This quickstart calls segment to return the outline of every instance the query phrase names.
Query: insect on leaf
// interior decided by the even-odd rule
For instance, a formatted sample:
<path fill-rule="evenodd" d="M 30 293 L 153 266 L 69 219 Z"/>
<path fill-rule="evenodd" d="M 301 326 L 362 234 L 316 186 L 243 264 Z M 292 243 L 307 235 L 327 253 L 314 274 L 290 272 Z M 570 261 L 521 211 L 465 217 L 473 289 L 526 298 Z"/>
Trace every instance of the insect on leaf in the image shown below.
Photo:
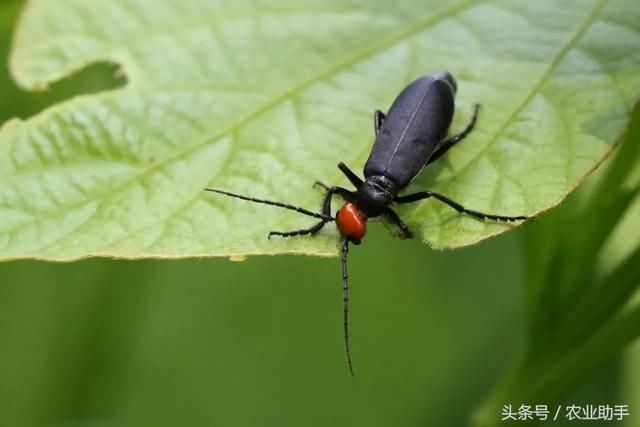
<path fill-rule="evenodd" d="M 375 1 L 303 0 L 272 2 L 219 2 L 207 0 L 117 0 L 90 2 L 76 0 L 28 1 L 15 34 L 10 64 L 15 79 L 24 89 L 41 89 L 98 61 L 117 63 L 128 80 L 124 88 L 67 100 L 27 120 L 10 120 L 0 130 L 0 255 L 4 258 L 36 258 L 66 260 L 95 255 L 129 258 L 152 257 L 231 256 L 288 253 L 336 255 L 338 234 L 332 225 L 313 238 L 267 241 L 267 231 L 309 227 L 311 219 L 291 212 L 231 199 L 201 191 L 208 186 L 318 209 L 322 194 L 311 186 L 317 179 L 330 185 L 348 185 L 336 166 L 339 160 L 360 172 L 373 141 L 372 112 L 386 109 L 400 90 L 415 77 L 449 69 L 458 81 L 457 108 L 451 132 L 461 130 L 469 119 L 475 102 L 483 105 L 475 132 L 425 171 L 406 191 L 435 190 L 475 210 L 507 215 L 536 214 L 555 205 L 607 156 L 627 125 L 629 115 L 640 94 L 640 8 L 631 0 L 456 1 L 432 0 Z M 456 247 L 470 244 L 513 227 L 466 218 L 434 200 L 397 209 L 420 238 L 434 247 Z"/>

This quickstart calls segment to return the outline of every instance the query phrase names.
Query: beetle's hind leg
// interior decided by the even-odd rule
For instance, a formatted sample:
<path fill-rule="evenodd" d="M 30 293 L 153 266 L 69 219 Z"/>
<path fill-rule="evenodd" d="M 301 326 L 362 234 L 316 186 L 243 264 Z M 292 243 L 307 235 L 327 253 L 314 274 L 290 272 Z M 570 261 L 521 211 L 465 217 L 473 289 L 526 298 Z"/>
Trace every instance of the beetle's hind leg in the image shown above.
<path fill-rule="evenodd" d="M 507 221 L 523 221 L 532 219 L 532 217 L 522 215 L 514 216 L 510 216 L 491 214 L 469 209 L 447 197 L 438 193 L 430 191 L 425 191 L 402 196 L 397 196 L 394 198 L 394 202 L 403 204 L 404 203 L 410 203 L 426 199 L 432 197 L 449 206 L 462 214 L 484 220 Z"/>
<path fill-rule="evenodd" d="M 480 104 L 473 104 L 473 109 L 474 109 L 471 121 L 468 124 L 463 131 L 446 139 L 441 143 L 439 147 L 432 155 L 426 163 L 429 164 L 441 157 L 443 155 L 451 148 L 466 137 L 474 128 L 477 120 L 480 108 Z"/>
<path fill-rule="evenodd" d="M 331 215 L 331 202 L 334 194 L 338 194 L 346 200 L 353 200 L 355 194 L 347 189 L 340 187 L 328 187 L 319 181 L 314 184 L 314 186 L 319 186 L 327 190 L 323 200 L 322 207 L 322 214 L 325 218 L 308 228 L 290 231 L 286 232 L 274 231 L 269 232 L 268 239 L 271 239 L 272 236 L 289 237 L 315 234 L 321 230 L 326 223 L 336 220 Z"/>
<path fill-rule="evenodd" d="M 377 136 L 384 120 L 386 116 L 382 111 L 378 110 L 377 109 L 374 113 L 374 127 L 375 135 Z"/>
<path fill-rule="evenodd" d="M 413 234 L 407 225 L 406 225 L 395 211 L 388 207 L 386 207 L 383 212 L 384 217 L 389 221 L 398 226 L 398 227 L 402 233 L 404 239 L 408 239 L 413 238 Z"/>

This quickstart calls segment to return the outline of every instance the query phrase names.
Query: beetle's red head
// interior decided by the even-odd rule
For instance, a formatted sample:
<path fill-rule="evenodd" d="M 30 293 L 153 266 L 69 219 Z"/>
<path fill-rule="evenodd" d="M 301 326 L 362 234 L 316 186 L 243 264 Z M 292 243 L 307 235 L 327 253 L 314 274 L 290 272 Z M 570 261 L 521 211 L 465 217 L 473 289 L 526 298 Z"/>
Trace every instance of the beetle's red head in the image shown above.
<path fill-rule="evenodd" d="M 366 233 L 366 223 L 367 219 L 357 207 L 352 203 L 345 203 L 338 212 L 336 216 L 336 224 L 342 236 L 349 241 L 353 242 L 355 244 L 359 244 Z"/>

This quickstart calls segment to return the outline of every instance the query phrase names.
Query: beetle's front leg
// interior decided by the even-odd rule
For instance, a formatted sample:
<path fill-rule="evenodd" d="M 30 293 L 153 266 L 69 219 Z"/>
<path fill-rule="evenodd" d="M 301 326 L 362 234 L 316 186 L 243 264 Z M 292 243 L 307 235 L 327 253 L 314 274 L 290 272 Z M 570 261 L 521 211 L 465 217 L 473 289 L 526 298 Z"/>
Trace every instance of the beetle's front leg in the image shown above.
<path fill-rule="evenodd" d="M 362 186 L 363 182 L 363 180 L 359 177 L 343 162 L 339 162 L 338 167 L 348 179 L 356 189 L 358 189 Z"/>
<path fill-rule="evenodd" d="M 328 187 L 320 182 L 316 182 L 313 186 L 320 186 L 326 190 L 322 205 L 322 215 L 329 219 L 323 219 L 309 228 L 295 230 L 287 232 L 273 231 L 269 232 L 268 239 L 274 236 L 288 237 L 312 234 L 312 235 L 320 231 L 326 223 L 327 223 L 336 219 L 331 216 L 331 202 L 334 194 L 338 194 L 346 200 L 352 201 L 355 197 L 355 194 L 347 189 L 340 187 Z"/>
<path fill-rule="evenodd" d="M 410 229 L 402 220 L 399 216 L 392 208 L 386 207 L 383 213 L 384 217 L 389 221 L 396 225 L 400 230 L 402 232 L 403 238 L 408 239 L 413 238 L 413 234 Z"/>

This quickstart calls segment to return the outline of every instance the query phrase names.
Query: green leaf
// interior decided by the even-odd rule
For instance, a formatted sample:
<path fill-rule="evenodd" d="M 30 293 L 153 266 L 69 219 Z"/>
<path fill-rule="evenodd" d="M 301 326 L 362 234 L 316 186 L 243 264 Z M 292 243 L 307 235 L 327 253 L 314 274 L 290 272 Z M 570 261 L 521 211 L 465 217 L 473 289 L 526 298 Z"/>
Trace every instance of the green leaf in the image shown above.
<path fill-rule="evenodd" d="M 415 77 L 447 68 L 458 80 L 457 110 L 452 132 L 462 128 L 470 117 L 472 102 L 484 105 L 476 131 L 415 181 L 408 191 L 428 188 L 441 192 L 473 209 L 502 214 L 535 214 L 558 204 L 610 151 L 622 133 L 640 93 L 640 11 L 632 0 L 514 1 L 329 1 L 235 2 L 147 0 L 60 1 L 32 0 L 27 5 L 15 35 L 10 67 L 20 86 L 38 90 L 99 60 L 118 63 L 129 80 L 125 88 L 64 101 L 27 121 L 11 120 L 0 129 L 0 254 L 6 258 L 30 257 L 63 260 L 94 255 L 135 258 L 294 253 L 335 255 L 337 232 L 331 226 L 314 238 L 266 241 L 266 232 L 309 226 L 309 217 L 202 192 L 205 185 L 315 208 L 322 195 L 310 188 L 315 180 L 338 185 L 347 184 L 335 166 L 341 160 L 360 171 L 372 143 L 372 111 L 377 108 L 385 110 L 402 87 Z M 424 241 L 439 248 L 468 245 L 512 227 L 465 218 L 433 200 L 398 210 Z"/>
<path fill-rule="evenodd" d="M 500 378 L 474 416 L 474 426 L 493 426 L 500 421 L 500 408 L 507 402 L 545 402 L 554 406 L 566 399 L 566 393 L 589 377 L 598 366 L 620 354 L 624 348 L 640 336 L 639 322 L 640 306 L 633 298 L 640 286 L 640 237 L 637 232 L 638 216 L 633 202 L 640 200 L 637 172 L 640 158 L 640 108 L 635 108 L 629 129 L 616 153 L 586 184 L 568 198 L 564 204 L 522 232 L 525 265 L 525 297 L 527 316 L 526 342 L 509 369 Z"/>

